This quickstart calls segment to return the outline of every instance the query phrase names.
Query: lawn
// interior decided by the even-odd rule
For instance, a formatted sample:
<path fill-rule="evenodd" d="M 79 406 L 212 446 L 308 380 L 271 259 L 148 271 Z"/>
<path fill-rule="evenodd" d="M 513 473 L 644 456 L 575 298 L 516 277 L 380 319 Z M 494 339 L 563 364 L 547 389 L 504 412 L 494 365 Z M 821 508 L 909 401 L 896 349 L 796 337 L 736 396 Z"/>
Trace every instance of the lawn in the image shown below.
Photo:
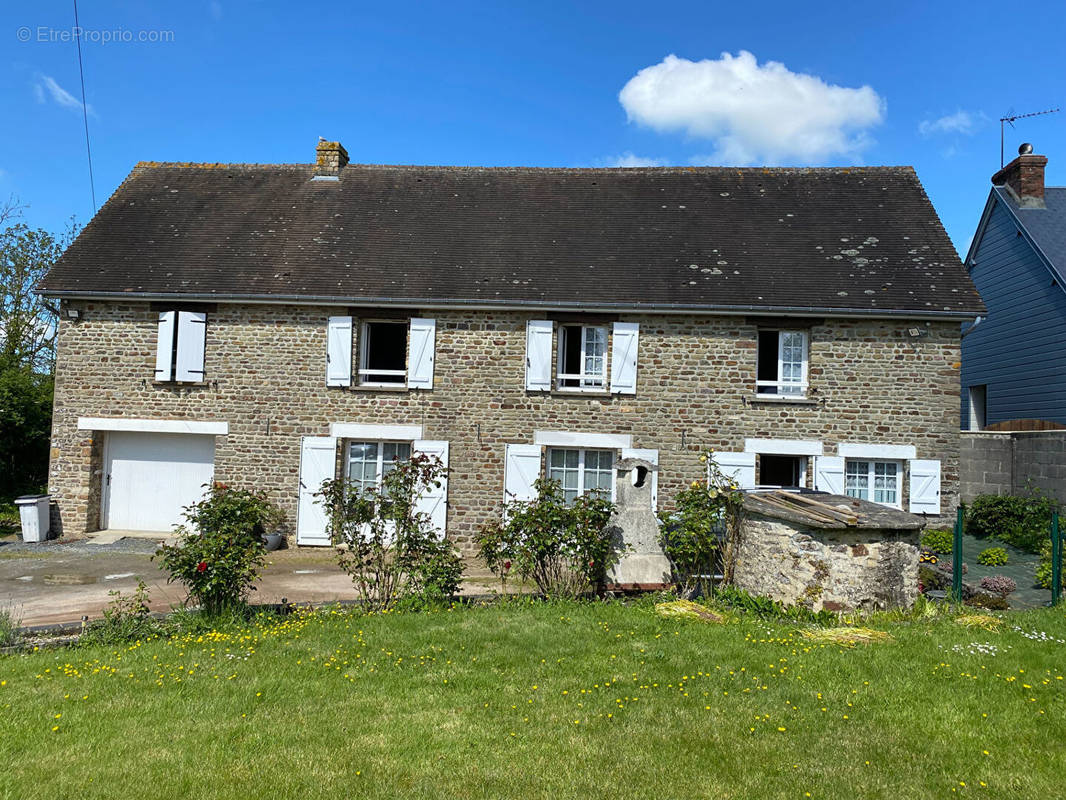
<path fill-rule="evenodd" d="M 660 619 L 650 603 L 513 603 L 429 613 L 366 616 L 337 611 L 268 619 L 244 628 L 109 648 L 62 649 L 0 658 L 1 798 L 352 798 L 737 798 L 1060 797 L 1066 758 L 1066 616 L 1061 609 L 1005 614 L 999 632 L 964 627 L 952 618 L 872 624 L 892 635 L 889 641 L 847 648 L 811 642 L 800 627 L 740 618 L 721 625 Z"/>

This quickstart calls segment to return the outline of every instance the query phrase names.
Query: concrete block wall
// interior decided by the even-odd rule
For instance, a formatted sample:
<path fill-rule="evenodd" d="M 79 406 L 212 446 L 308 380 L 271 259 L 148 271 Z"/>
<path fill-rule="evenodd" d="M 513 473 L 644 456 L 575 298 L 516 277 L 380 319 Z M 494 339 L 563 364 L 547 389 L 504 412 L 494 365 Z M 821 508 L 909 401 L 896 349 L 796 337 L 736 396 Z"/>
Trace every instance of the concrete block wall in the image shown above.
<path fill-rule="evenodd" d="M 982 494 L 1022 494 L 1031 485 L 1066 503 L 1066 431 L 996 432 L 966 432 L 962 433 L 960 445 L 960 495 L 965 504 Z"/>

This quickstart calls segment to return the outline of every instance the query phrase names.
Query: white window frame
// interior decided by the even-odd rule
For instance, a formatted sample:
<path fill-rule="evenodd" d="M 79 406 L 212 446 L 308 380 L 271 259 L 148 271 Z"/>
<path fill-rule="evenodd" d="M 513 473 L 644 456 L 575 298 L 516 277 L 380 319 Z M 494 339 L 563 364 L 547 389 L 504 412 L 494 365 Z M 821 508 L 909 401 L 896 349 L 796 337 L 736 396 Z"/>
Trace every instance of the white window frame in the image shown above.
<path fill-rule="evenodd" d="M 809 385 L 808 381 L 810 352 L 808 331 L 803 330 L 783 329 L 777 331 L 777 380 L 756 380 L 756 393 L 760 398 L 805 399 Z M 800 363 L 800 381 L 791 380 L 787 381 L 782 378 L 785 361 L 785 344 L 787 336 L 800 336 L 803 351 Z M 774 392 L 759 393 L 760 387 L 774 387 Z M 760 355 L 757 351 L 757 365 Z"/>
<path fill-rule="evenodd" d="M 408 374 L 407 353 L 410 343 L 410 320 L 384 319 L 366 319 L 360 321 L 359 336 L 359 366 L 358 373 L 360 386 L 390 388 L 388 387 L 406 388 L 408 383 Z M 404 325 L 406 329 L 404 348 L 405 369 L 401 370 L 371 370 L 366 367 L 367 361 L 369 341 L 368 328 L 370 324 L 381 324 Z M 368 377 L 373 375 L 382 376 L 403 376 L 403 381 L 375 381 Z"/>
<path fill-rule="evenodd" d="M 553 452 L 569 452 L 576 451 L 578 455 L 577 477 L 578 475 L 577 496 L 583 496 L 587 490 L 585 483 L 586 479 L 586 456 L 587 452 L 606 453 L 611 455 L 611 465 L 608 471 L 610 475 L 610 486 L 609 497 L 613 501 L 616 493 L 614 462 L 618 455 L 617 450 L 598 448 L 582 448 L 562 446 L 550 446 L 547 450 L 544 461 L 544 475 L 551 480 L 552 472 L 551 460 Z"/>
<path fill-rule="evenodd" d="M 765 451 L 758 452 L 760 459 L 758 467 L 758 481 L 755 488 L 764 489 L 779 489 L 802 488 L 806 487 L 808 471 L 810 466 L 811 457 L 807 455 L 794 453 L 777 453 Z M 762 477 L 763 469 L 761 460 L 763 456 L 797 458 L 798 462 L 799 471 L 797 487 L 774 484 L 767 484 L 762 481 Z"/>
<path fill-rule="evenodd" d="M 891 459 L 879 459 L 864 457 L 846 457 L 844 467 L 844 492 L 846 496 L 862 499 L 889 507 L 902 510 L 903 468 L 902 461 Z M 878 466 L 892 465 L 895 469 L 895 502 L 879 501 L 874 499 L 875 487 Z M 867 496 L 862 497 L 849 491 L 848 481 L 849 477 L 849 468 L 858 464 L 866 464 L 865 478 L 867 485 L 865 489 Z"/>
<path fill-rule="evenodd" d="M 351 482 L 350 468 L 352 461 L 352 447 L 356 445 L 365 445 L 372 444 L 377 446 L 375 489 L 381 490 L 384 474 L 384 446 L 388 444 L 406 445 L 408 449 L 408 460 L 414 452 L 412 440 L 377 440 L 376 439 L 347 439 L 344 450 L 344 459 L 343 474 L 346 482 Z"/>
<path fill-rule="evenodd" d="M 558 328 L 556 390 L 566 392 L 602 392 L 608 390 L 608 373 L 609 327 L 605 325 L 587 325 L 576 323 L 561 323 Z M 567 329 L 579 329 L 581 333 L 581 373 L 565 373 L 566 350 L 564 343 Z M 589 354 L 589 334 L 590 330 L 600 330 L 603 336 L 602 368 L 599 373 L 586 373 L 585 368 L 588 359 L 596 357 Z M 577 386 L 563 386 L 563 380 L 575 380 L 579 382 Z"/>

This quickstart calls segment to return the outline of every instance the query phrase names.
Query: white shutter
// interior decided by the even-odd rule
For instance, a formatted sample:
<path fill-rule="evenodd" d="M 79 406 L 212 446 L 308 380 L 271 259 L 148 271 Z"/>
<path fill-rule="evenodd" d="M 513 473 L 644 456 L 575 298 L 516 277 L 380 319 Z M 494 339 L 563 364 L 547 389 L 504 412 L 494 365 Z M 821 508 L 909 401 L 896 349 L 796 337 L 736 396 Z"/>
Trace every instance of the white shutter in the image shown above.
<path fill-rule="evenodd" d="M 755 453 L 739 452 L 711 452 L 711 461 L 718 466 L 723 475 L 735 481 L 740 489 L 748 490 L 755 488 Z"/>
<path fill-rule="evenodd" d="M 621 394 L 636 394 L 637 358 L 639 330 L 639 323 L 615 322 L 613 328 L 612 360 L 610 392 Z"/>
<path fill-rule="evenodd" d="M 821 491 L 839 495 L 845 495 L 845 482 L 844 478 L 845 468 L 845 461 L 844 457 L 817 456 L 815 466 L 815 489 Z"/>
<path fill-rule="evenodd" d="M 536 320 L 528 320 L 527 325 L 526 364 L 526 389 L 533 391 L 550 391 L 552 384 L 552 376 L 551 372 L 552 364 L 552 343 L 553 325 L 552 321 Z"/>
<path fill-rule="evenodd" d="M 173 350 L 177 312 L 172 311 L 158 313 L 158 332 L 155 377 L 155 381 L 168 381 L 173 380 Z"/>
<path fill-rule="evenodd" d="M 659 451 L 656 449 L 645 449 L 623 448 L 621 452 L 621 459 L 632 458 L 639 458 L 648 461 L 653 464 L 658 465 Z M 654 470 L 651 474 L 651 502 L 652 510 L 656 512 L 658 505 L 658 472 Z"/>
<path fill-rule="evenodd" d="M 328 528 L 327 512 L 324 505 L 315 496 L 324 481 L 335 477 L 337 439 L 333 437 L 302 437 L 299 481 L 297 535 L 297 544 L 327 546 L 331 543 Z"/>
<path fill-rule="evenodd" d="M 909 512 L 914 513 L 919 513 L 939 515 L 941 510 L 940 494 L 941 472 L 941 462 L 937 460 L 911 460 L 908 462 L 910 475 Z"/>
<path fill-rule="evenodd" d="M 429 486 L 416 501 L 415 508 L 416 512 L 427 514 L 439 537 L 444 539 L 446 532 L 447 498 L 448 485 L 447 474 L 449 447 L 449 443 L 445 441 L 415 440 L 412 446 L 414 452 L 439 457 L 445 470 L 439 479 L 440 487 Z"/>
<path fill-rule="evenodd" d="M 205 378 L 204 368 L 207 314 L 200 312 L 179 311 L 178 315 L 177 336 L 177 359 L 175 380 L 187 382 L 202 382 Z"/>
<path fill-rule="evenodd" d="M 517 500 L 528 501 L 536 498 L 537 494 L 534 482 L 540 477 L 541 465 L 541 449 L 540 445 L 507 444 L 505 460 L 505 502 Z"/>
<path fill-rule="evenodd" d="M 435 351 L 435 319 L 412 318 L 410 322 L 408 372 L 408 388 L 432 390 L 433 386 Z"/>
<path fill-rule="evenodd" d="M 352 371 L 352 336 L 353 320 L 351 316 L 330 316 L 327 322 L 327 348 L 326 385 L 332 387 L 347 387 L 351 385 Z"/>

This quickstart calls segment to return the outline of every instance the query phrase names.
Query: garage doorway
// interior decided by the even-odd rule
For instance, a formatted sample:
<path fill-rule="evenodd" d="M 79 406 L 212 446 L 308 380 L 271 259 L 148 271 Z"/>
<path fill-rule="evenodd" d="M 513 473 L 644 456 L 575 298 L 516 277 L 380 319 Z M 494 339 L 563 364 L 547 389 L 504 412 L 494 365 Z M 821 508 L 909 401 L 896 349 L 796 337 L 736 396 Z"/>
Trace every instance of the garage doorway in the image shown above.
<path fill-rule="evenodd" d="M 104 468 L 102 492 L 101 525 L 102 529 L 170 532 L 183 521 L 182 511 L 185 507 L 200 500 L 213 479 L 215 442 L 215 435 L 126 432 L 107 432 L 104 449 Z"/>

